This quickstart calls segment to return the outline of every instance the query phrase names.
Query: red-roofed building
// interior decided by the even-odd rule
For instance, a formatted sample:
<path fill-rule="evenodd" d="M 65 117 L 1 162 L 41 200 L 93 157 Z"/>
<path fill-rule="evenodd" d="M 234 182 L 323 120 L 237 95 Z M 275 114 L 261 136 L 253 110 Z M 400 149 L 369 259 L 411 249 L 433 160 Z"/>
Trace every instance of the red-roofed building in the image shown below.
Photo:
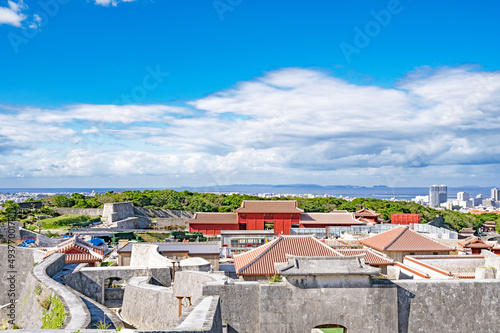
<path fill-rule="evenodd" d="M 240 226 L 238 222 L 238 215 L 234 213 L 205 213 L 201 212 L 195 214 L 192 220 L 188 221 L 189 225 L 189 232 L 200 232 L 207 235 L 219 235 L 221 230 L 240 230 Z"/>
<path fill-rule="evenodd" d="M 251 251 L 234 256 L 234 263 L 237 274 L 245 280 L 252 280 L 265 279 L 278 274 L 275 268 L 274 264 L 287 262 L 286 254 L 298 256 L 341 256 L 339 253 L 312 236 L 281 236 L 276 239 Z"/>
<path fill-rule="evenodd" d="M 475 255 L 480 255 L 482 249 L 491 250 L 494 246 L 486 243 L 482 240 L 477 237 L 473 236 L 470 237 L 462 240 L 458 242 L 459 245 L 463 247 L 464 250 L 471 250 L 472 254 Z"/>
<path fill-rule="evenodd" d="M 421 215 L 419 214 L 392 214 L 391 217 L 391 224 L 405 225 L 416 224 L 422 223 L 421 222 Z"/>
<path fill-rule="evenodd" d="M 455 250 L 455 248 L 441 243 L 428 237 L 411 230 L 408 226 L 401 226 L 365 239 L 360 239 L 359 242 L 366 246 L 381 252 L 390 258 L 400 262 L 402 262 L 405 255 L 423 255 L 427 254 L 442 255 L 448 255 L 450 252 Z"/>
<path fill-rule="evenodd" d="M 362 208 L 364 209 L 359 210 L 354 213 L 354 217 L 357 219 L 361 220 L 365 220 L 367 222 L 375 224 L 379 223 L 378 218 L 381 214 L 367 208 Z"/>
<path fill-rule="evenodd" d="M 48 249 L 44 259 L 55 253 L 63 253 L 66 255 L 65 258 L 66 264 L 83 263 L 88 263 L 90 267 L 94 267 L 97 262 L 102 262 L 104 252 L 103 248 L 94 245 L 79 238 L 75 234 L 75 236 L 65 241 L 60 243 L 56 246 Z"/>
<path fill-rule="evenodd" d="M 274 230 L 274 235 L 289 235 L 291 227 L 310 228 L 324 228 L 328 226 L 341 226 L 364 225 L 367 223 L 355 218 L 354 214 L 346 211 L 334 211 L 330 213 L 306 213 L 298 207 L 297 201 L 293 200 L 284 201 L 270 200 L 247 201 L 242 202 L 242 206 L 231 213 L 196 213 L 193 218 L 185 223 L 189 225 L 189 232 L 202 232 L 203 234 L 216 235 L 220 234 L 220 230 Z"/>

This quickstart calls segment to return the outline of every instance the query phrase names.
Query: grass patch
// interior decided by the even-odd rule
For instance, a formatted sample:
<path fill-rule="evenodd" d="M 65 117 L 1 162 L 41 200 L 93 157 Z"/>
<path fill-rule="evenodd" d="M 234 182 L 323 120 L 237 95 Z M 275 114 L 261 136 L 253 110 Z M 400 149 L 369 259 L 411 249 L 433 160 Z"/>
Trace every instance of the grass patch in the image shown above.
<path fill-rule="evenodd" d="M 42 220 L 41 222 L 43 223 L 42 229 L 58 229 L 67 227 L 71 225 L 86 222 L 91 218 L 86 215 L 70 214 L 68 215 L 64 215 L 57 217 Z"/>
<path fill-rule="evenodd" d="M 110 261 L 112 262 L 102 262 L 100 266 L 102 267 L 106 267 L 110 266 L 116 262 L 114 261 Z"/>
<path fill-rule="evenodd" d="M 37 286 L 36 284 L 34 291 L 37 296 L 38 296 L 42 293 L 42 289 L 40 284 L 38 284 Z"/>
<path fill-rule="evenodd" d="M 134 234 L 139 237 L 145 242 L 153 243 L 157 242 L 161 242 L 170 237 L 170 233 L 155 233 L 157 232 L 139 233 L 140 232 Z"/>
<path fill-rule="evenodd" d="M 63 326 L 65 319 L 66 315 L 64 306 L 60 299 L 55 295 L 50 296 L 50 310 L 45 310 L 44 308 L 42 321 L 43 321 L 42 329 L 59 329 Z"/>

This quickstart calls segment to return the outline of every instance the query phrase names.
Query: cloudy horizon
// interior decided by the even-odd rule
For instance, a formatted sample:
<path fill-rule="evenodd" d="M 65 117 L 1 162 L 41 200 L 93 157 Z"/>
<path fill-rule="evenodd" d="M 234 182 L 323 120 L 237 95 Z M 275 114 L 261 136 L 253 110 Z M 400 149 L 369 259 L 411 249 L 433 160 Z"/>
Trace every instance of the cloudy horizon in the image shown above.
<path fill-rule="evenodd" d="M 228 88 L 191 101 L 150 105 L 145 104 L 115 105 L 74 104 L 58 108 L 2 105 L 0 136 L 2 187 L 10 187 L 28 181 L 42 186 L 62 180 L 71 187 L 89 185 L 148 187 L 163 181 L 158 187 L 197 186 L 238 184 L 280 184 L 313 183 L 324 185 L 351 185 L 423 186 L 434 183 L 446 183 L 452 186 L 474 185 L 487 186 L 494 184 L 500 156 L 500 71 L 482 71 L 478 66 L 466 65 L 457 67 L 419 68 L 400 78 L 393 89 L 366 84 L 353 84 L 316 69 L 284 68 L 268 72 L 252 80 L 239 82 Z"/>

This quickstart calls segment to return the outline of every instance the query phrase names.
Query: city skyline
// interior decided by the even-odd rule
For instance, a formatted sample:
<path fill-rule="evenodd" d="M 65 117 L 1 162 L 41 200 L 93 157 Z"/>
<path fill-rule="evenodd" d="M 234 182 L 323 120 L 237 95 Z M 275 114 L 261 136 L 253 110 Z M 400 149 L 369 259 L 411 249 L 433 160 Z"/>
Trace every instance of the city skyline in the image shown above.
<path fill-rule="evenodd" d="M 269 3 L 262 1 L 212 2 L 194 5 L 164 2 L 97 0 L 85 3 L 49 0 L 35 4 L 11 1 L 0 2 L 0 73 L 0 187 L 168 187 L 243 184 L 323 184 L 402 187 L 425 187 L 438 182 L 453 186 L 497 186 L 500 151 L 500 62 L 495 34 L 500 24 L 495 16 L 500 4 L 490 0 L 477 4 L 459 0 L 452 6 L 427 2 L 395 1 L 360 2 L 354 5 L 321 1 L 306 4 L 299 1 Z"/>

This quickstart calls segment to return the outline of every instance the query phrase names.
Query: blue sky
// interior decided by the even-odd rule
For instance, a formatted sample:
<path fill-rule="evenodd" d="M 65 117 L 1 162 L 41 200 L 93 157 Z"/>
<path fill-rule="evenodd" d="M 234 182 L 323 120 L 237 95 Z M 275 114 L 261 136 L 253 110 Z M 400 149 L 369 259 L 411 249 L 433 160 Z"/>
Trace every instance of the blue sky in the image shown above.
<path fill-rule="evenodd" d="M 199 2 L 174 1 L 52 0 L 16 2 L 0 0 L 0 187 L 149 187 L 197 186 L 242 183 L 299 183 L 410 186 L 425 186 L 436 183 L 491 186 L 499 184 L 500 142 L 499 3 L 494 1 L 439 3 L 426 1 L 294 1 L 227 0 Z"/>

